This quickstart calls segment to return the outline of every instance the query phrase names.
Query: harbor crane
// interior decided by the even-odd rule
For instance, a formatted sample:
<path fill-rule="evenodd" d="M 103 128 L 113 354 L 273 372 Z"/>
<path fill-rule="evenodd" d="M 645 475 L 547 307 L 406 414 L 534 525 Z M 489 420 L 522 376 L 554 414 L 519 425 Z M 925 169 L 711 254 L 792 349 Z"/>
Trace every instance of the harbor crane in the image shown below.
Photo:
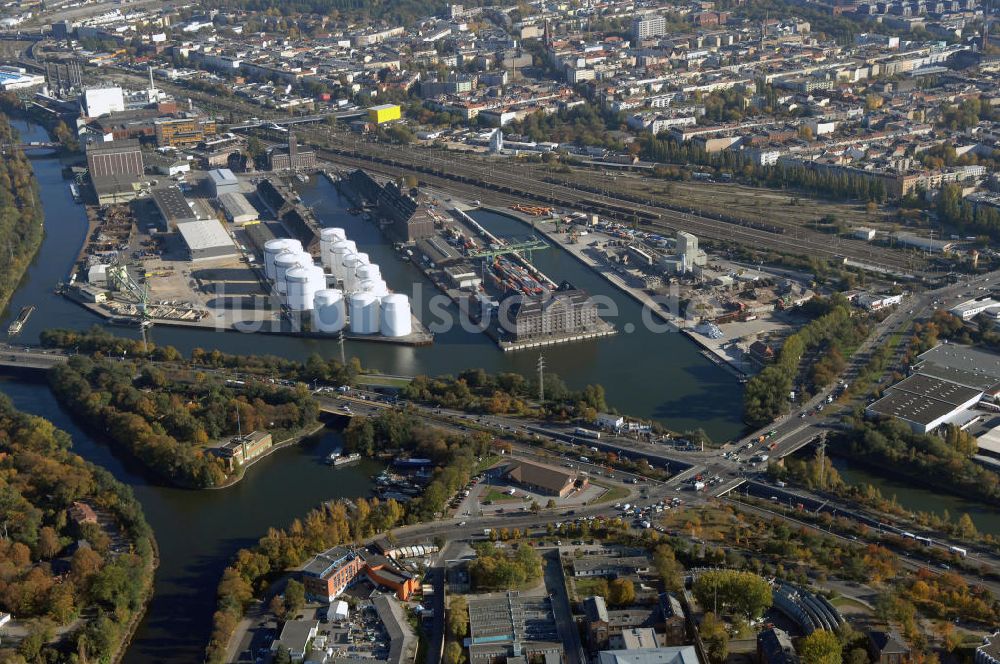
<path fill-rule="evenodd" d="M 130 274 L 126 265 L 122 262 L 119 254 L 108 273 L 110 284 L 114 290 L 120 291 L 128 294 L 135 299 L 138 311 L 139 327 L 141 331 L 144 353 L 147 352 L 147 329 L 153 325 L 148 310 L 148 288 L 146 284 L 140 285 Z"/>
<path fill-rule="evenodd" d="M 508 242 L 504 244 L 494 243 L 483 249 L 469 251 L 467 257 L 471 259 L 481 258 L 481 280 L 485 282 L 487 263 L 494 261 L 498 256 L 513 254 L 523 255 L 528 262 L 532 262 L 532 251 L 547 249 L 549 245 L 535 236 L 530 236 L 524 240 L 517 242 Z"/>

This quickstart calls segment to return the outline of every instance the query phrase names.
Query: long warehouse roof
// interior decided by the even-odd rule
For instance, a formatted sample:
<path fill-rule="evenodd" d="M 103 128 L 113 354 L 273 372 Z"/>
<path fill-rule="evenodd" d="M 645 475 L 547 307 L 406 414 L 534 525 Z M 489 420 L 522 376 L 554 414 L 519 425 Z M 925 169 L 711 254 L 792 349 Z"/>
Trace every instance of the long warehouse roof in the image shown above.
<path fill-rule="evenodd" d="M 220 247 L 233 247 L 233 240 L 217 219 L 204 219 L 195 221 L 190 221 L 178 224 L 177 228 L 188 247 L 192 250 L 202 250 Z"/>

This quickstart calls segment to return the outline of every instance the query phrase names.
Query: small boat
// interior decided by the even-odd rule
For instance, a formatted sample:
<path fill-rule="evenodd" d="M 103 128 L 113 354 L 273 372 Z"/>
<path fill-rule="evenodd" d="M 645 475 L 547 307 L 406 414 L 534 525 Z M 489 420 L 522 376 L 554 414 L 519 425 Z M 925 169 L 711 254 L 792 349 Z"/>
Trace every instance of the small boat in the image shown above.
<path fill-rule="evenodd" d="M 360 453 L 354 453 L 344 456 L 338 452 L 334 452 L 329 455 L 327 459 L 327 463 L 336 467 L 340 467 L 360 461 L 361 457 Z"/>
<path fill-rule="evenodd" d="M 306 174 L 302 173 L 298 173 L 297 175 L 296 173 L 296 178 L 299 182 L 303 183 L 307 183 L 309 180 L 309 176 Z"/>
<path fill-rule="evenodd" d="M 79 187 L 76 183 L 70 183 L 69 186 L 73 200 L 77 203 L 81 203 L 82 199 Z"/>
<path fill-rule="evenodd" d="M 20 332 L 30 316 L 34 311 L 36 307 L 33 305 L 27 305 L 22 307 L 18 315 L 11 323 L 8 328 L 8 337 L 16 337 Z"/>

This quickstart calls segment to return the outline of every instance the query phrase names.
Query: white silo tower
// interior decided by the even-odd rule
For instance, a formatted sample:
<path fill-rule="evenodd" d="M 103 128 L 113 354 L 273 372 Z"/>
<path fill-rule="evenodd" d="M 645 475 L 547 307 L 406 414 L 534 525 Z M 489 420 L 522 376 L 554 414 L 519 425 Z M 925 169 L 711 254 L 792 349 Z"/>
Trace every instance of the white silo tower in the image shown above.
<path fill-rule="evenodd" d="M 379 332 L 380 304 L 378 299 L 370 293 L 353 293 L 349 299 L 350 331 L 357 334 L 375 334 Z"/>
<path fill-rule="evenodd" d="M 338 280 L 344 280 L 342 267 L 343 259 L 347 256 L 355 253 L 348 240 L 342 240 L 333 244 L 331 248 L 332 254 L 331 259 L 332 263 L 330 273 Z"/>
<path fill-rule="evenodd" d="M 314 296 L 314 305 L 312 319 L 314 332 L 335 333 L 340 331 L 346 326 L 346 305 L 342 291 L 335 289 L 323 289 L 316 292 Z"/>
<path fill-rule="evenodd" d="M 356 272 L 356 277 L 359 282 L 367 280 L 376 280 L 381 279 L 380 269 L 377 264 L 366 264 L 359 267 Z"/>
<path fill-rule="evenodd" d="M 346 239 L 345 231 L 341 228 L 325 228 L 320 231 L 320 253 L 321 263 L 327 271 L 332 271 L 333 259 L 333 247 L 336 242 Z"/>
<path fill-rule="evenodd" d="M 345 257 L 342 262 L 342 279 L 345 292 L 354 292 L 357 283 L 356 270 L 363 264 L 356 254 L 350 254 Z"/>
<path fill-rule="evenodd" d="M 325 278 L 321 267 L 314 265 L 308 265 L 291 268 L 285 273 L 286 291 L 286 304 L 292 311 L 307 311 L 313 308 L 315 293 L 325 289 Z"/>
<path fill-rule="evenodd" d="M 275 289 L 280 294 L 285 294 L 287 291 L 287 285 L 285 279 L 287 272 L 296 267 L 312 266 L 312 257 L 308 254 L 304 252 L 287 252 L 281 254 L 275 258 Z"/>
<path fill-rule="evenodd" d="M 410 302 L 407 296 L 400 294 L 390 294 L 381 299 L 380 329 L 383 336 L 390 337 L 399 337 L 406 336 L 412 333 L 412 324 Z"/>
<path fill-rule="evenodd" d="M 289 238 L 276 238 L 266 242 L 264 248 L 264 259 L 265 275 L 269 280 L 274 281 L 275 277 L 275 260 L 278 255 L 287 251 L 301 251 L 302 247 L 300 241 Z"/>

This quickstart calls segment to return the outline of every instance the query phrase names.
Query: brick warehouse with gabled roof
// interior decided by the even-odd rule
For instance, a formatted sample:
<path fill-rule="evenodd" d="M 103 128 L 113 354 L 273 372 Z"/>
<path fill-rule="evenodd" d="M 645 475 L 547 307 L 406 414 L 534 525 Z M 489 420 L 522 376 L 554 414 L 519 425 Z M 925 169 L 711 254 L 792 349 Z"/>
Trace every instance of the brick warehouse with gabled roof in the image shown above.
<path fill-rule="evenodd" d="M 526 461 L 518 460 L 509 464 L 505 470 L 505 476 L 512 482 L 528 490 L 541 494 L 562 497 L 569 495 L 579 484 L 580 489 L 586 486 L 587 482 L 586 478 L 580 478 L 576 472 L 558 467 Z"/>

